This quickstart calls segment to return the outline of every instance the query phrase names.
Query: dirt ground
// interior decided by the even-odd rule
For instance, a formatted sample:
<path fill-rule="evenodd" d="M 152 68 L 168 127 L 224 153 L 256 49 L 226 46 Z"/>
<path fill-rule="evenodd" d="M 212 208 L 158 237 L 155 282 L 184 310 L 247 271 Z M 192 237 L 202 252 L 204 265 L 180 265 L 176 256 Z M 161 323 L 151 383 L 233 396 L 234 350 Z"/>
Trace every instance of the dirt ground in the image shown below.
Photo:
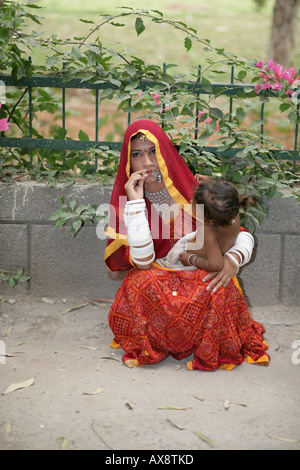
<path fill-rule="evenodd" d="M 264 324 L 271 360 L 270 367 L 250 365 L 245 363 L 230 372 L 219 370 L 215 372 L 188 371 L 185 366 L 188 359 L 180 361 L 169 358 L 161 364 L 130 369 L 121 363 L 122 350 L 114 350 L 109 347 L 112 337 L 107 320 L 110 303 L 88 302 L 84 299 L 3 299 L 0 303 L 0 435 L 0 450 L 93 450 L 114 451 L 117 456 L 124 450 L 174 450 L 178 451 L 255 449 L 272 450 L 300 450 L 300 309 L 281 306 L 254 309 L 252 316 Z M 10 392 L 10 384 L 18 384 L 19 388 Z"/>

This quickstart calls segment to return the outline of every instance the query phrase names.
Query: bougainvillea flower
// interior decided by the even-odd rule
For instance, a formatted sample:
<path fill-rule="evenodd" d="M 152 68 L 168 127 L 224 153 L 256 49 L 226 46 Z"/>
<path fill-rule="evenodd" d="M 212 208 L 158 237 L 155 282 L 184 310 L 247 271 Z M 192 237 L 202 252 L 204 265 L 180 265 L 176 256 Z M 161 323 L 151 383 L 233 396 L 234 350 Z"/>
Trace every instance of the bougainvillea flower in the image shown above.
<path fill-rule="evenodd" d="M 255 66 L 257 68 L 262 68 L 264 66 L 264 62 L 260 61 L 258 61 Z"/>
<path fill-rule="evenodd" d="M 0 120 L 0 131 L 5 131 L 9 129 L 10 122 L 9 124 L 8 119 L 9 118 L 3 118 L 1 119 Z M 2 103 L 0 103 L 0 110 L 2 106 Z"/>
<path fill-rule="evenodd" d="M 7 118 L 3 118 L 1 119 L 0 120 L 0 131 L 5 131 L 9 129 L 9 127 L 10 123 L 9 123 Z"/>
<path fill-rule="evenodd" d="M 204 122 L 208 124 L 212 122 L 213 120 L 212 118 L 208 116 L 205 120 Z M 198 119 L 200 119 L 201 115 L 205 113 L 202 111 L 198 111 Z M 215 131 L 218 131 L 219 129 L 219 125 L 217 124 L 215 128 Z"/>
<path fill-rule="evenodd" d="M 153 97 L 153 98 L 155 101 L 156 105 L 158 105 L 162 102 L 161 101 L 159 98 L 162 96 L 156 93 Z"/>

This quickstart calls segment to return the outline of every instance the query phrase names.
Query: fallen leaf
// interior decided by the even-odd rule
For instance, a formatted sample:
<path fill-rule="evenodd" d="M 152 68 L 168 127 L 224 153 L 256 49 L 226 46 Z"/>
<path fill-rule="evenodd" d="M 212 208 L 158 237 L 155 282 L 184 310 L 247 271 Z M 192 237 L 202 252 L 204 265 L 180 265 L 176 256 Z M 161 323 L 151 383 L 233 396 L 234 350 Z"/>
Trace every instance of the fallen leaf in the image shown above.
<path fill-rule="evenodd" d="M 62 441 L 61 448 L 61 450 L 68 450 L 69 446 L 68 440 L 64 437 L 59 437 L 61 438 L 57 438 L 57 441 Z"/>
<path fill-rule="evenodd" d="M 276 436 L 269 434 L 267 434 L 267 436 L 273 439 L 285 442 L 294 443 L 300 442 L 298 441 L 300 440 L 295 440 L 287 438 Z"/>
<path fill-rule="evenodd" d="M 212 442 L 210 438 L 209 438 L 203 434 L 197 431 L 193 431 L 194 435 L 205 442 L 213 448 L 214 447 Z"/>
<path fill-rule="evenodd" d="M 163 407 L 159 407 L 158 409 L 167 410 L 186 410 L 189 408 L 184 407 L 168 406 L 161 406 Z"/>
<path fill-rule="evenodd" d="M 125 405 L 126 406 L 131 410 L 134 409 L 134 405 L 130 404 L 132 403 L 126 402 Z"/>
<path fill-rule="evenodd" d="M 86 303 L 73 307 L 67 309 L 62 312 L 63 315 L 68 313 L 74 310 L 76 310 L 84 307 L 90 304 L 88 303 L 90 302 L 86 302 Z"/>
<path fill-rule="evenodd" d="M 98 348 L 96 347 L 87 346 L 75 345 L 75 347 L 84 349 L 93 350 L 98 350 Z"/>
<path fill-rule="evenodd" d="M 120 362 L 120 359 L 117 358 L 113 356 L 103 356 L 99 359 L 106 359 L 115 360 L 119 362 Z"/>
<path fill-rule="evenodd" d="M 8 336 L 11 332 L 12 331 L 12 327 L 9 327 L 2 335 L 2 337 Z"/>
<path fill-rule="evenodd" d="M 3 393 L 2 391 L 2 395 L 5 395 L 10 393 L 18 389 L 25 388 L 31 386 L 34 382 L 34 378 L 32 378 L 24 382 L 20 383 L 14 383 L 9 386 Z"/>
<path fill-rule="evenodd" d="M 97 364 L 96 370 L 98 371 L 101 367 L 105 361 L 102 359 L 101 358 Z"/>
<path fill-rule="evenodd" d="M 230 403 L 241 406 L 246 407 L 247 407 L 247 404 L 242 403 L 231 400 L 230 401 L 229 399 Z"/>
<path fill-rule="evenodd" d="M 45 297 L 43 297 L 42 300 L 46 303 L 51 304 L 55 303 L 55 300 Z"/>
<path fill-rule="evenodd" d="M 11 433 L 13 422 L 9 422 L 6 426 L 6 434 L 10 435 Z"/>
<path fill-rule="evenodd" d="M 233 404 L 245 407 L 247 407 L 247 405 L 243 403 L 238 402 L 231 400 L 224 400 L 226 401 L 219 399 L 219 401 L 222 401 L 225 409 L 229 409 L 230 404 Z"/>
<path fill-rule="evenodd" d="M 226 400 L 224 403 L 224 407 L 227 411 L 229 409 L 230 401 L 231 400 Z"/>
<path fill-rule="evenodd" d="M 194 395 L 194 399 L 195 398 L 203 402 L 204 400 L 205 399 L 196 395 Z"/>
<path fill-rule="evenodd" d="M 114 299 L 115 298 L 100 297 L 102 298 L 92 298 L 91 300 L 96 302 L 103 303 L 113 303 Z"/>
<path fill-rule="evenodd" d="M 83 395 L 94 395 L 102 393 L 104 390 L 105 389 L 102 386 L 98 387 L 95 391 L 88 393 L 90 392 L 84 392 Z"/>
<path fill-rule="evenodd" d="M 177 428 L 177 429 L 184 430 L 185 428 L 175 423 L 170 419 L 168 417 L 167 422 L 168 422 L 173 426 Z"/>

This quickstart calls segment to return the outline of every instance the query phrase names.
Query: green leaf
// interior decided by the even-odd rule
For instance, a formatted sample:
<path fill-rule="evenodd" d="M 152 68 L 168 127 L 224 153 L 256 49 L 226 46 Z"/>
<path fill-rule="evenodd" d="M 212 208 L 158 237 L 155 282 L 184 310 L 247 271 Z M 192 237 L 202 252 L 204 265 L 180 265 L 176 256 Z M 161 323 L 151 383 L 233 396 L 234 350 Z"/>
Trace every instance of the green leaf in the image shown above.
<path fill-rule="evenodd" d="M 209 438 L 203 434 L 197 431 L 193 431 L 194 435 L 205 442 L 209 445 L 211 446 L 209 447 L 214 447 L 212 442 L 210 438 Z"/>
<path fill-rule="evenodd" d="M 77 201 L 76 200 L 72 200 L 71 202 L 70 200 L 69 206 L 71 210 L 74 210 L 77 204 Z"/>
<path fill-rule="evenodd" d="M 290 104 L 286 103 L 281 103 L 279 107 L 280 111 L 283 112 L 290 108 Z"/>
<path fill-rule="evenodd" d="M 162 17 L 163 17 L 163 13 L 161 11 L 157 10 L 150 10 L 153 11 L 155 13 L 156 13 Z"/>
<path fill-rule="evenodd" d="M 209 112 L 211 116 L 217 119 L 223 119 L 223 112 L 218 108 L 210 108 Z"/>
<path fill-rule="evenodd" d="M 16 281 L 14 277 L 10 277 L 12 278 L 9 278 L 7 282 L 9 283 L 7 284 L 11 287 L 14 287 L 16 285 Z"/>
<path fill-rule="evenodd" d="M 77 232 L 78 232 L 81 227 L 83 223 L 84 222 L 80 219 L 76 219 L 72 224 L 72 227 L 71 232 L 72 236 L 75 236 Z"/>
<path fill-rule="evenodd" d="M 293 111 L 288 114 L 288 118 L 290 122 L 291 123 L 295 123 L 297 120 L 297 113 Z"/>
<path fill-rule="evenodd" d="M 184 45 L 187 51 L 189 51 L 191 49 L 192 45 L 192 41 L 190 37 L 186 37 L 184 41 Z"/>
<path fill-rule="evenodd" d="M 247 73 L 246 71 L 240 71 L 238 74 L 238 80 L 242 80 L 241 81 L 246 77 Z"/>
<path fill-rule="evenodd" d="M 80 130 L 78 134 L 79 139 L 82 141 L 89 141 L 89 137 L 84 131 Z"/>
<path fill-rule="evenodd" d="M 143 20 L 139 17 L 137 17 L 135 23 L 135 29 L 138 36 L 145 30 L 145 28 Z"/>
<path fill-rule="evenodd" d="M 236 116 L 238 121 L 240 122 L 246 117 L 246 113 L 245 112 L 242 108 L 238 108 L 236 111 Z"/>
<path fill-rule="evenodd" d="M 84 23 L 87 23 L 94 24 L 94 22 L 90 20 L 82 19 L 80 19 L 78 20 Z"/>

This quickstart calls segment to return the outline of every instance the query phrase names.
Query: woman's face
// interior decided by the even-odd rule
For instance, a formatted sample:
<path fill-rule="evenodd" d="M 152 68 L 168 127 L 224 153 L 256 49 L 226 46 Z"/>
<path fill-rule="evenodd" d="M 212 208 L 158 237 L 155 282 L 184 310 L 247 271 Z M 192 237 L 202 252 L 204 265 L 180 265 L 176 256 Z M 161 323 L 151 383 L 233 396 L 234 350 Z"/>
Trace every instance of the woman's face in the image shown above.
<path fill-rule="evenodd" d="M 148 175 L 146 179 L 145 178 L 145 183 L 151 183 L 157 181 L 157 177 L 153 172 L 155 173 L 160 171 L 156 156 L 155 144 L 146 138 L 142 139 L 138 137 L 131 141 L 130 164 L 131 172 L 142 171 L 140 170 L 146 171 Z"/>

